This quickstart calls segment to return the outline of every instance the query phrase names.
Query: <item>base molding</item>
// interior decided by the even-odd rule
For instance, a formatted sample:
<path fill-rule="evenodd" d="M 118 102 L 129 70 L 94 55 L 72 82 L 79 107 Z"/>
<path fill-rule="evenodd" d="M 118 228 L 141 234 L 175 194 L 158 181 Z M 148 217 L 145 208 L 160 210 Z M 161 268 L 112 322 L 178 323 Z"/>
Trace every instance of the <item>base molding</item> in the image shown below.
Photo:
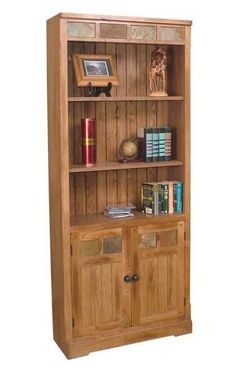
<path fill-rule="evenodd" d="M 83 337 L 79 338 L 75 341 L 67 344 L 65 349 L 63 349 L 63 352 L 68 359 L 70 359 L 87 355 L 91 352 L 124 345 L 143 341 L 172 335 L 177 336 L 187 334 L 192 332 L 192 324 L 191 319 L 184 319 L 182 320 L 163 324 L 159 326 L 151 324 L 147 325 L 143 325 L 139 327 L 131 327 L 124 330 L 107 335 L 92 337 Z"/>

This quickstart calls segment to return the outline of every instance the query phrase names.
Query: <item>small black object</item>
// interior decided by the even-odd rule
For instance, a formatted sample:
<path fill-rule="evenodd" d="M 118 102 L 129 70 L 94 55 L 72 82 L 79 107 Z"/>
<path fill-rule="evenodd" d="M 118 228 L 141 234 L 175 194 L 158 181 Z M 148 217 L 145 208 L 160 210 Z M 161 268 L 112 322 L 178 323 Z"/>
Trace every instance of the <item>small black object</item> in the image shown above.
<path fill-rule="evenodd" d="M 104 93 L 106 97 L 111 97 L 111 92 L 112 84 L 110 81 L 107 86 L 103 87 L 94 87 L 90 81 L 88 84 L 89 97 L 97 97 L 101 94 Z"/>
<path fill-rule="evenodd" d="M 130 283 L 132 280 L 132 276 L 128 275 L 127 274 L 124 278 L 124 280 L 125 282 Z"/>
<path fill-rule="evenodd" d="M 134 274 L 132 277 L 132 281 L 137 282 L 139 279 L 139 275 L 138 274 Z"/>

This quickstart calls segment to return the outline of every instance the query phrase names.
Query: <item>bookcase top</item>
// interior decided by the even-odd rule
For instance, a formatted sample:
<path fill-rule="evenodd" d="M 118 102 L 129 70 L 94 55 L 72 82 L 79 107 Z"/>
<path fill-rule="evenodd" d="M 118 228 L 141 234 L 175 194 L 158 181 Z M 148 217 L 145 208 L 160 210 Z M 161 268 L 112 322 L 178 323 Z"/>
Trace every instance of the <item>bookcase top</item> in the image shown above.
<path fill-rule="evenodd" d="M 189 20 L 184 20 L 166 19 L 150 18 L 136 17 L 122 16 L 100 15 L 85 14 L 67 13 L 60 13 L 56 16 L 60 18 L 73 19 L 90 20 L 111 21 L 127 22 L 146 23 L 158 23 L 172 25 L 182 25 L 191 26 L 193 21 Z"/>

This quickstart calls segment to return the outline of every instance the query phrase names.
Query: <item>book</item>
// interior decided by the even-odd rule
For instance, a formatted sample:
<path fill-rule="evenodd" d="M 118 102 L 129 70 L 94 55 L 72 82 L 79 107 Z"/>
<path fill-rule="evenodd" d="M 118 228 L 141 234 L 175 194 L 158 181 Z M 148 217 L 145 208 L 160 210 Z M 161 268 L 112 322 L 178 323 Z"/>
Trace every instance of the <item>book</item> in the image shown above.
<path fill-rule="evenodd" d="M 152 142 L 153 140 L 152 147 L 152 157 L 153 161 L 158 161 L 159 159 L 159 128 L 155 127 L 156 128 L 152 128 Z"/>
<path fill-rule="evenodd" d="M 158 156 L 159 160 L 160 161 L 164 161 L 165 159 L 165 128 L 160 128 L 159 131 L 159 158 Z"/>
<path fill-rule="evenodd" d="M 172 156 L 172 129 L 169 127 L 165 127 L 165 147 L 164 160 L 171 160 Z"/>
<path fill-rule="evenodd" d="M 153 135 L 152 128 L 144 128 L 144 135 L 145 153 L 145 161 L 148 162 L 152 162 L 153 160 Z"/>
<path fill-rule="evenodd" d="M 145 128 L 141 127 L 139 129 L 138 127 L 137 134 L 137 138 L 139 145 L 140 151 L 139 149 L 139 154 L 138 159 L 142 161 L 145 161 L 145 144 L 144 133 L 144 129 Z"/>
<path fill-rule="evenodd" d="M 148 214 L 152 214 L 157 215 L 159 212 L 159 206 L 158 199 L 159 201 L 158 190 L 158 182 L 146 182 L 142 184 L 142 195 L 141 197 L 142 201 L 143 211 Z"/>
<path fill-rule="evenodd" d="M 183 209 L 183 183 L 181 182 L 175 182 L 174 185 L 174 212 L 177 213 L 182 213 Z"/>

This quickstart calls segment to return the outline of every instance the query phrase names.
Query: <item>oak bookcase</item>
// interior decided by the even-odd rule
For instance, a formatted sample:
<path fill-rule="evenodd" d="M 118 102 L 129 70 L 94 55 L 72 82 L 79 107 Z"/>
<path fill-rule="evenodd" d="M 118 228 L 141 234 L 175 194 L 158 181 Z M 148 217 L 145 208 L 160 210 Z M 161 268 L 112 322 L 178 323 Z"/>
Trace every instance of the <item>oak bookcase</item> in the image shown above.
<path fill-rule="evenodd" d="M 67 358 L 79 357 L 93 351 L 168 335 L 179 335 L 192 332 L 190 312 L 190 37 L 191 21 L 70 14 L 61 13 L 47 21 L 49 156 L 52 292 L 54 339 Z M 182 180 L 184 187 L 184 210 L 182 214 L 148 216 L 138 211 L 134 217 L 117 221 L 103 216 L 104 207 L 108 204 L 133 202 L 139 208 L 142 182 L 168 180 Z M 137 128 L 147 126 L 162 126 L 167 124 L 174 126 L 176 134 L 173 160 L 164 162 L 122 164 L 118 162 L 118 148 L 123 139 L 137 135 Z M 72 53 L 113 55 L 121 86 L 112 89 L 112 97 L 86 97 L 86 90 L 76 86 L 72 60 Z M 168 97 L 149 97 L 148 76 L 151 53 L 157 44 L 166 45 L 168 58 Z M 81 120 L 84 116 L 96 118 L 97 165 L 88 168 L 81 164 Z M 125 275 L 129 277 L 130 282 L 124 281 Z"/>

